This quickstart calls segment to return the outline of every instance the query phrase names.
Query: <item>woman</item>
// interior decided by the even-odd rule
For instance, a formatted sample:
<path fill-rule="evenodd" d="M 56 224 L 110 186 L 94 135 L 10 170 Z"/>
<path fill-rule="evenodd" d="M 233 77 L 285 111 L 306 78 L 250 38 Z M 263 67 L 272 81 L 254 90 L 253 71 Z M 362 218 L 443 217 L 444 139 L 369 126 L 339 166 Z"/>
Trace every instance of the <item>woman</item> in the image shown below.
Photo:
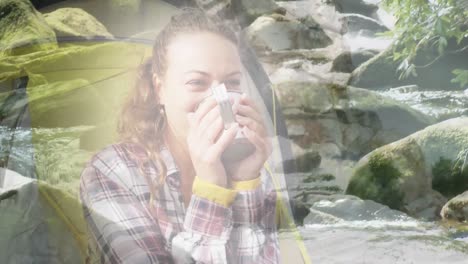
<path fill-rule="evenodd" d="M 152 58 L 142 65 L 140 78 L 124 106 L 119 124 L 120 142 L 109 146 L 94 155 L 83 171 L 81 178 L 80 195 L 85 211 L 85 218 L 102 255 L 101 261 L 115 263 L 277 263 L 279 258 L 278 242 L 276 237 L 275 216 L 276 197 L 263 166 L 271 152 L 271 147 L 260 112 L 251 99 L 244 95 L 232 105 L 237 124 L 225 130 L 219 108 L 215 99 L 211 97 L 198 104 L 211 93 L 210 86 L 223 83 L 230 90 L 240 91 L 242 72 L 236 35 L 216 17 L 208 17 L 200 9 L 184 8 L 180 14 L 175 15 L 155 40 Z M 240 129 L 255 147 L 253 154 L 235 163 L 222 163 L 221 154 L 232 142 Z"/>

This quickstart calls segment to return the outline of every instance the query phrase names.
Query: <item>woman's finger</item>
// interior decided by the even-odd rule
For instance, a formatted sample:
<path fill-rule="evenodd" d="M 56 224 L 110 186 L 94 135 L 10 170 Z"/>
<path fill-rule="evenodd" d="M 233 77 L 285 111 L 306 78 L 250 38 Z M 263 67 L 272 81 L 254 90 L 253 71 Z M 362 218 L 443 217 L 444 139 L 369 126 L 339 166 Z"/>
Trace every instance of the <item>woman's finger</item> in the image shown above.
<path fill-rule="evenodd" d="M 250 117 L 256 120 L 257 122 L 262 123 L 263 121 L 263 119 L 259 112 L 257 112 L 254 108 L 249 105 L 238 104 L 235 106 L 236 112 L 235 110 L 236 114 L 241 115 L 246 117 Z"/>
<path fill-rule="evenodd" d="M 224 129 L 224 124 L 222 118 L 218 115 L 205 130 L 201 130 L 198 132 L 200 132 L 199 136 L 202 138 L 206 139 L 207 142 L 211 145 L 212 145 L 216 142 L 223 131 Z"/>
<path fill-rule="evenodd" d="M 198 128 L 201 133 L 205 132 L 212 123 L 219 117 L 221 117 L 220 112 L 219 106 L 218 106 L 211 108 L 207 114 L 203 117 L 201 119 L 199 123 Z"/>
<path fill-rule="evenodd" d="M 239 128 L 239 126 L 237 123 L 233 123 L 227 130 L 223 130 L 223 131 L 219 138 L 213 146 L 213 148 L 217 155 L 221 155 L 227 147 L 227 146 L 231 144 L 235 138 Z"/>
<path fill-rule="evenodd" d="M 266 136 L 266 130 L 263 126 L 263 125 L 259 123 L 255 120 L 251 118 L 238 115 L 236 115 L 236 120 L 241 126 L 245 126 L 249 128 L 251 130 L 263 137 L 264 136 Z"/>
<path fill-rule="evenodd" d="M 254 132 L 249 129 L 250 128 L 245 127 L 244 126 L 243 131 L 244 134 L 251 143 L 254 144 L 258 151 L 259 151 L 263 154 L 267 154 L 267 146 L 266 146 L 264 141 Z"/>
<path fill-rule="evenodd" d="M 248 94 L 243 93 L 239 101 L 240 103 L 244 105 L 248 105 L 252 107 L 255 111 L 259 113 L 261 112 L 257 105 L 251 98 L 246 95 Z"/>
<path fill-rule="evenodd" d="M 214 108 L 218 105 L 216 101 L 213 97 L 209 97 L 199 105 L 198 109 L 194 112 L 194 122 L 198 124 L 200 123 L 203 118 L 210 110 Z"/>

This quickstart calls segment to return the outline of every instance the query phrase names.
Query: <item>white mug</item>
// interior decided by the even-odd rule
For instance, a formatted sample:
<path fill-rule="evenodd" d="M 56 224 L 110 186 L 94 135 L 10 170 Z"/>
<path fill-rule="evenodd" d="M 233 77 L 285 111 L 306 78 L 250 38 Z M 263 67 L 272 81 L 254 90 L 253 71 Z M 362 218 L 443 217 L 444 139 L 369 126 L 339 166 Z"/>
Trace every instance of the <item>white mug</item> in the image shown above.
<path fill-rule="evenodd" d="M 224 84 L 219 84 L 221 85 L 212 88 L 212 94 L 204 98 L 199 104 L 199 105 L 203 103 L 209 96 L 214 96 L 219 105 L 224 124 L 225 130 L 228 129 L 233 122 L 236 122 L 234 115 L 232 111 L 232 103 L 238 102 L 242 94 L 240 91 L 226 91 Z M 255 151 L 255 146 L 247 139 L 242 130 L 239 130 L 232 144 L 227 147 L 223 153 L 221 157 L 223 163 L 236 162 L 245 159 Z"/>

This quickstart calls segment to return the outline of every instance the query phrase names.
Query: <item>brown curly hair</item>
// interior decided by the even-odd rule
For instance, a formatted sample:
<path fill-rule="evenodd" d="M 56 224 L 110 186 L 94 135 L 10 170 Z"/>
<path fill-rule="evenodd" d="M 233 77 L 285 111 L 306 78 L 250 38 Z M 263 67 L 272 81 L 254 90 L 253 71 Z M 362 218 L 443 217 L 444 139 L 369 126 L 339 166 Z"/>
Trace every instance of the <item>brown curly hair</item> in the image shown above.
<path fill-rule="evenodd" d="M 152 50 L 152 56 L 144 61 L 139 67 L 135 87 L 131 89 L 122 109 L 118 122 L 117 132 L 119 141 L 139 145 L 145 152 L 145 159 L 129 150 L 130 154 L 137 158 L 137 166 L 139 170 L 147 179 L 149 186 L 151 195 L 150 202 L 157 196 L 157 189 L 162 186 L 167 173 L 167 169 L 160 155 L 160 148 L 163 143 L 163 135 L 166 121 L 163 106 L 159 103 L 159 99 L 153 86 L 153 73 L 163 79 L 167 70 L 168 63 L 167 54 L 168 47 L 173 39 L 180 33 L 211 32 L 222 36 L 231 41 L 239 48 L 238 36 L 233 26 L 223 22 L 220 18 L 213 15 L 209 15 L 201 9 L 193 7 L 183 7 L 181 12 L 173 16 L 170 21 L 156 37 Z M 155 180 L 151 179 L 144 169 L 152 162 L 156 165 L 158 175 Z"/>

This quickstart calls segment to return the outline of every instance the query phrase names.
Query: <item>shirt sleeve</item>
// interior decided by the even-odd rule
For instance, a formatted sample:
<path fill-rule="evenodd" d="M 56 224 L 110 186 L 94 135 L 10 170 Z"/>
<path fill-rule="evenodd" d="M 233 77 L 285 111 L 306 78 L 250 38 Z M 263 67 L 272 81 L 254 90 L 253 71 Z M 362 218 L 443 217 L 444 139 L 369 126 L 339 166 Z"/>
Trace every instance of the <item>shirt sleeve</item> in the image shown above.
<path fill-rule="evenodd" d="M 236 191 L 218 186 L 204 181 L 196 176 L 193 184 L 191 200 L 185 214 L 184 225 L 184 230 L 176 235 L 172 241 L 172 253 L 176 263 L 229 263 L 226 250 L 226 246 L 232 230 L 232 212 L 231 205 L 237 194 Z"/>
<path fill-rule="evenodd" d="M 275 217 L 276 197 L 273 191 L 269 192 L 270 196 L 265 196 L 264 185 L 261 184 L 263 179 L 257 179 L 236 183 L 233 190 L 210 184 L 196 178 L 193 187 L 193 194 L 185 216 L 184 231 L 175 236 L 172 242 L 172 253 L 177 263 L 279 263 L 279 248 L 276 233 Z"/>
<path fill-rule="evenodd" d="M 151 216 L 148 210 L 140 203 L 132 192 L 120 184 L 109 177 L 103 174 L 96 168 L 92 166 L 87 166 L 83 171 L 81 175 L 80 190 L 80 198 L 83 204 L 84 212 L 84 216 L 101 252 L 101 262 L 112 263 L 173 263 L 173 259 L 168 251 L 164 238 L 157 224 Z"/>
<path fill-rule="evenodd" d="M 229 241 L 230 253 L 237 263 L 279 263 L 279 245 L 276 227 L 276 192 L 272 183 L 271 175 L 264 169 L 262 169 L 260 177 L 250 181 L 238 182 L 233 182 L 233 188 L 237 191 L 237 195 L 232 205 L 233 215 L 233 226 L 235 227 L 232 232 Z"/>

